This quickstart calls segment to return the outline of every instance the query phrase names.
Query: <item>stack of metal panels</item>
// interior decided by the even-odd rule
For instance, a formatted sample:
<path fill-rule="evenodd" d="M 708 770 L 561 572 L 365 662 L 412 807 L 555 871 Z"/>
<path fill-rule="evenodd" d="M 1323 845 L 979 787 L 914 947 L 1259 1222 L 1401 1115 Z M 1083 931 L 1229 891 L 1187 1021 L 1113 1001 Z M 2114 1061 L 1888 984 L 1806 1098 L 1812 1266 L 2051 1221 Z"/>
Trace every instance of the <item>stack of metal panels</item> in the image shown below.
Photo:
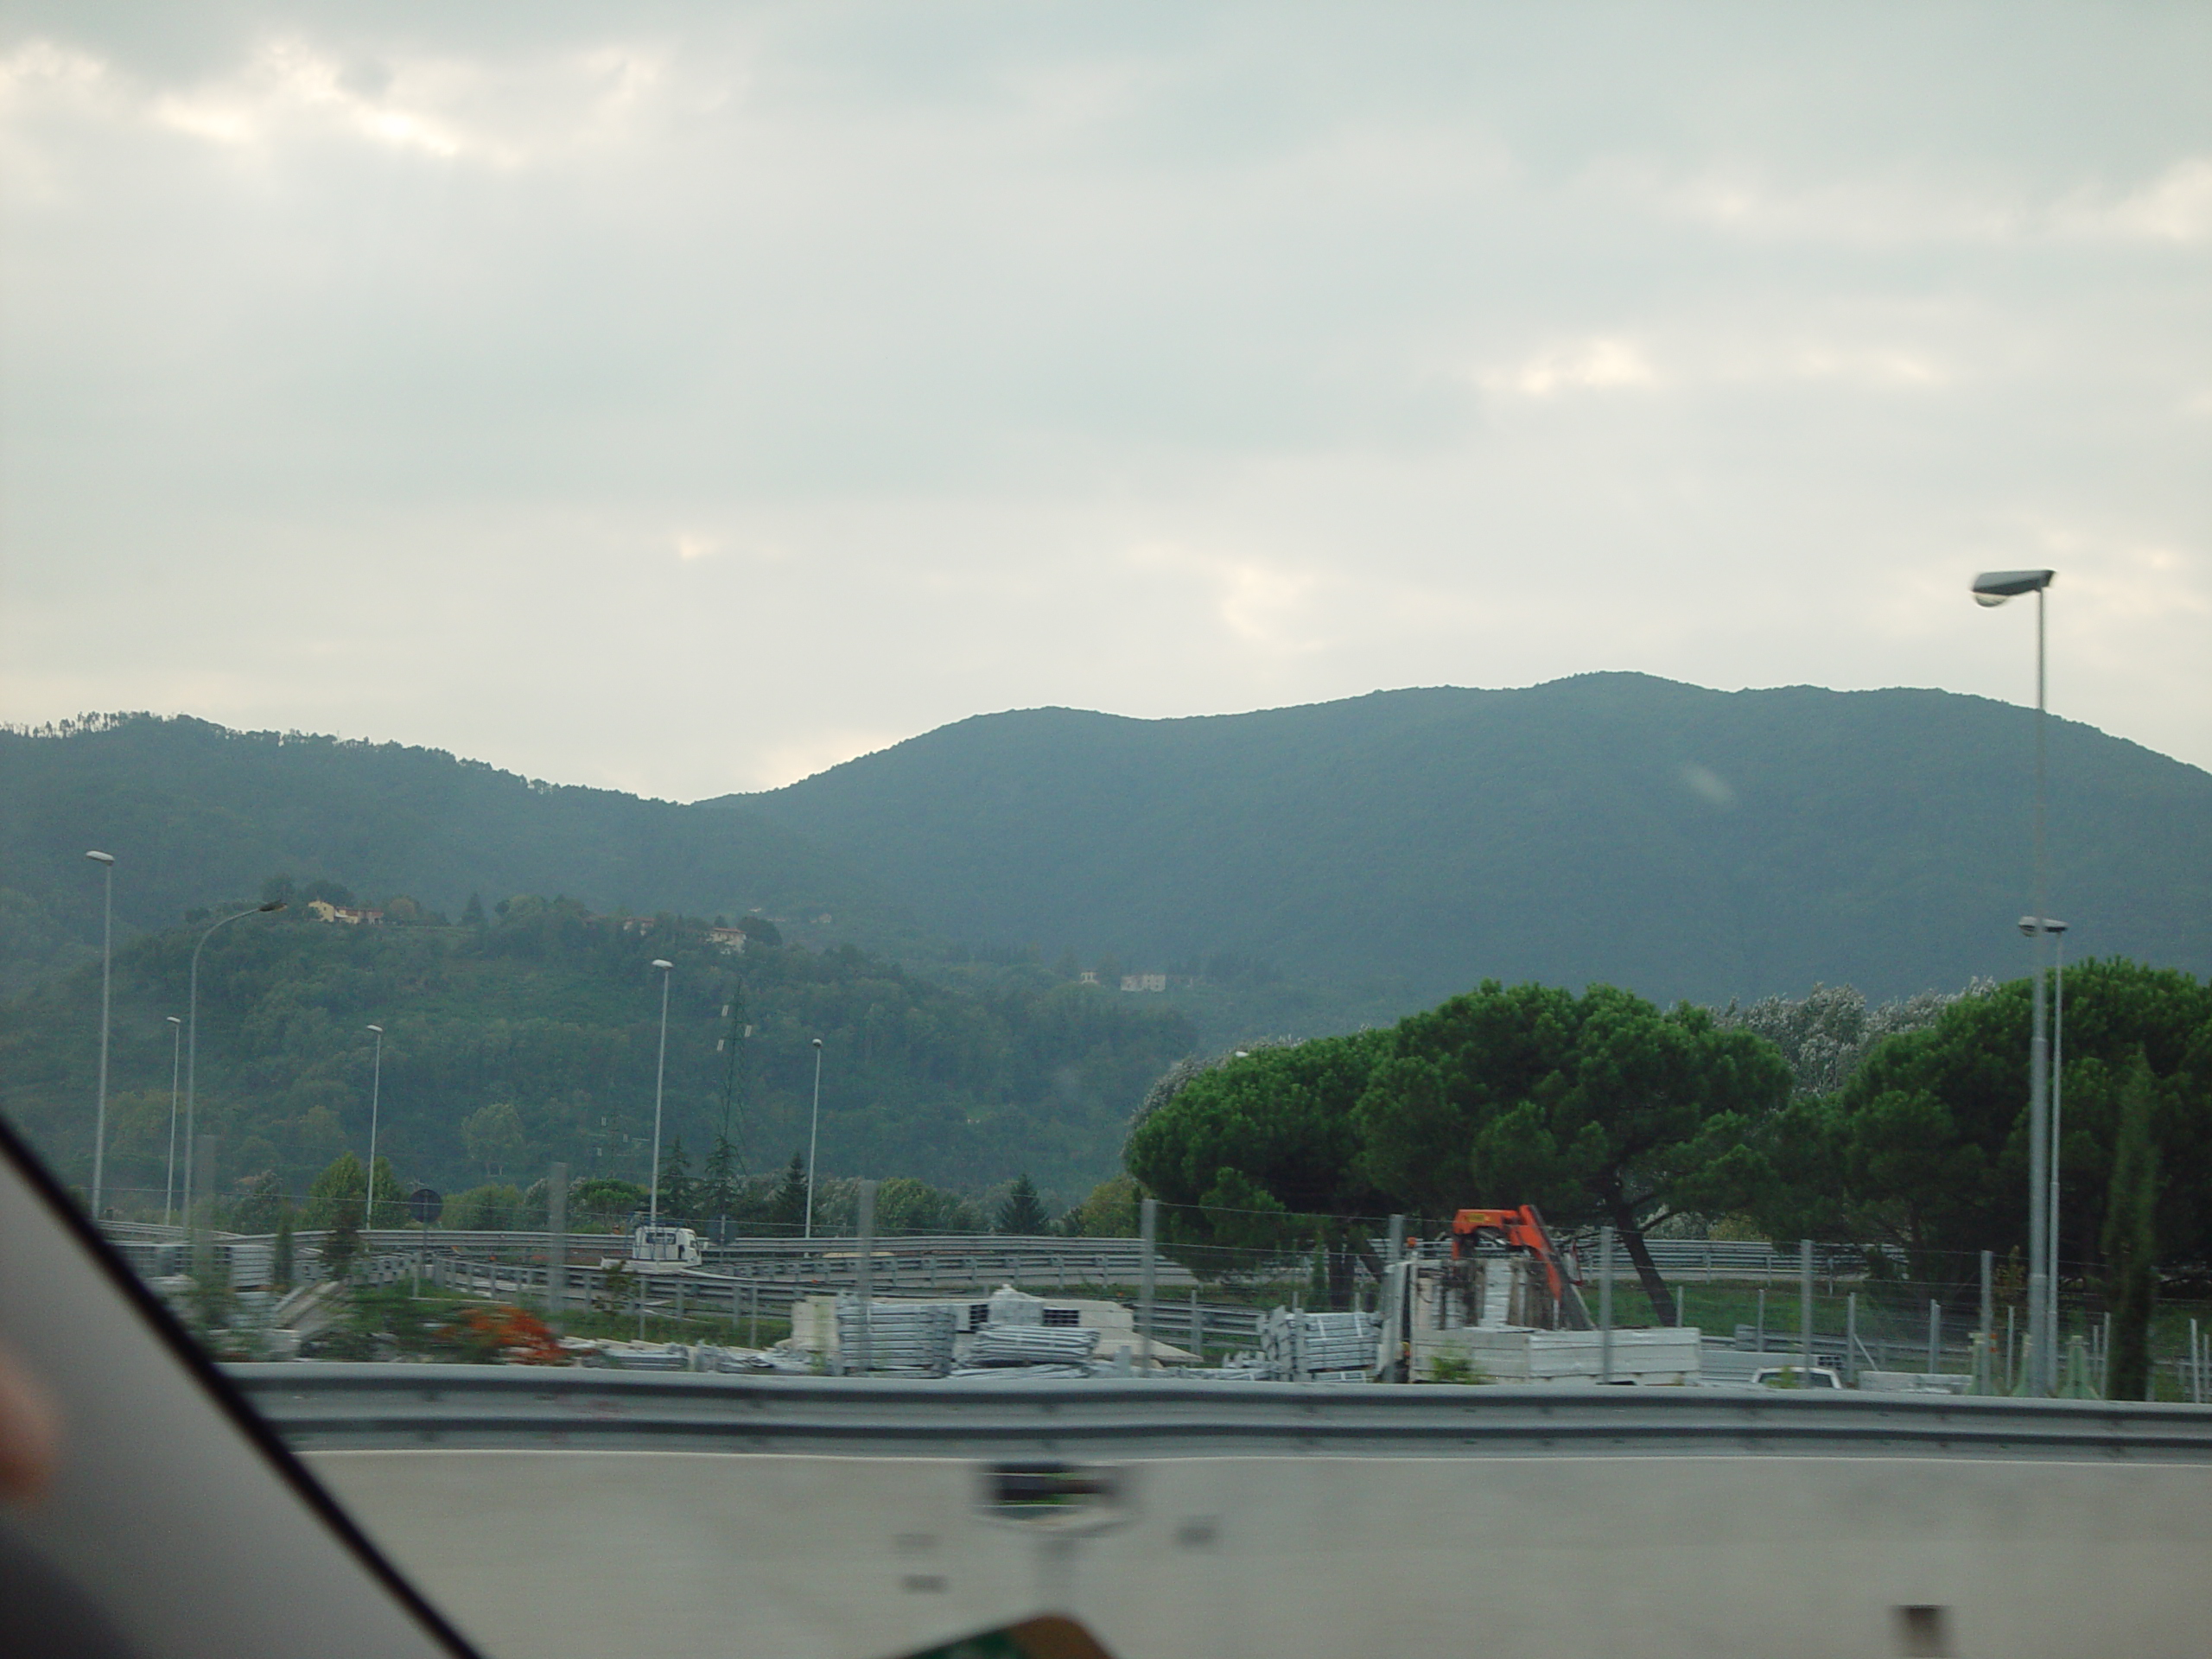
<path fill-rule="evenodd" d="M 1100 1333 L 1094 1328 L 1022 1325 L 988 1325 L 974 1335 L 967 1358 L 970 1366 L 1086 1363 L 1095 1351 Z"/>
<path fill-rule="evenodd" d="M 914 1376 L 943 1376 L 950 1367 L 956 1322 L 953 1308 L 945 1305 L 869 1302 L 866 1338 L 862 1338 L 861 1306 L 856 1297 L 841 1297 L 836 1309 L 839 1354 L 845 1372 L 856 1375 L 861 1369 L 863 1347 L 867 1354 L 866 1370 L 868 1374 Z"/>
<path fill-rule="evenodd" d="M 680 1344 L 653 1344 L 608 1343 L 601 1351 L 607 1364 L 619 1369 L 658 1371 L 687 1371 L 693 1369 L 691 1349 Z"/>
<path fill-rule="evenodd" d="M 692 1350 L 692 1369 L 700 1372 L 745 1374 L 766 1371 L 777 1368 L 759 1351 L 702 1344 Z"/>
<path fill-rule="evenodd" d="M 963 1380 L 1015 1383 L 1021 1382 L 1083 1380 L 1096 1373 L 1091 1364 L 1042 1364 L 965 1366 L 955 1369 L 950 1375 Z"/>
<path fill-rule="evenodd" d="M 1281 1379 L 1303 1381 L 1363 1380 L 1372 1371 L 1378 1330 L 1373 1315 L 1362 1312 L 1308 1313 L 1278 1308 L 1262 1324 L 1261 1353 L 1271 1375 Z"/>
<path fill-rule="evenodd" d="M 1255 1357 L 1247 1356 L 1219 1367 L 1185 1369 L 1178 1373 L 1179 1380 L 1211 1380 L 1247 1382 L 1260 1382 L 1279 1380 L 1269 1365 Z"/>

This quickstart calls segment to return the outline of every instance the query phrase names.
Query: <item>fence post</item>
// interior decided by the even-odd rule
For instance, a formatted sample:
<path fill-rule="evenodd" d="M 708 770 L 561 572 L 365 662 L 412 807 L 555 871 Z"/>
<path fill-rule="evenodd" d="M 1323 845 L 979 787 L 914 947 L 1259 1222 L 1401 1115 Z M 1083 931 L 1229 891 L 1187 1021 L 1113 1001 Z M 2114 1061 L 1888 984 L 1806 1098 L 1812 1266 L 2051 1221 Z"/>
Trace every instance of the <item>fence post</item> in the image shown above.
<path fill-rule="evenodd" d="M 557 1331 L 564 1317 L 567 1303 L 568 1234 L 568 1166 L 565 1162 L 554 1162 L 549 1170 L 547 1193 L 548 1205 L 547 1306 L 549 1321 Z"/>
<path fill-rule="evenodd" d="M 858 1311 L 859 1373 L 865 1376 L 872 1370 L 872 1301 L 873 1258 L 875 1238 L 875 1201 L 877 1181 L 864 1179 L 858 1183 L 858 1262 L 856 1277 Z"/>
<path fill-rule="evenodd" d="M 1758 1292 L 1756 1340 L 1756 1351 L 1762 1355 L 1765 1352 L 1766 1310 L 1767 1289 L 1763 1285 Z"/>
<path fill-rule="evenodd" d="M 1198 1289 L 1194 1287 L 1190 1294 L 1189 1338 L 1192 1353 L 1204 1363 L 1204 1314 Z"/>
<path fill-rule="evenodd" d="M 1941 1335 L 1941 1303 L 1932 1299 L 1929 1304 L 1929 1328 L 1927 1358 L 1928 1376 L 1935 1376 L 1939 1369 L 1939 1349 Z"/>
<path fill-rule="evenodd" d="M 1800 1239 L 1801 1332 L 1802 1355 L 1802 1382 L 1809 1388 L 1814 1363 L 1814 1288 L 1812 1242 L 1808 1239 Z"/>
<path fill-rule="evenodd" d="M 1845 1350 L 1845 1380 L 1847 1385 L 1855 1389 L 1858 1385 L 1858 1365 L 1859 1344 L 1857 1325 L 1856 1291 L 1847 1294 L 1847 1338 Z"/>
<path fill-rule="evenodd" d="M 1992 1392 L 1993 1351 L 1994 1340 L 1993 1251 L 1985 1249 L 1980 1254 L 1980 1335 L 1977 1351 L 1975 1370 L 1977 1393 Z"/>
<path fill-rule="evenodd" d="M 1607 1224 L 1600 1231 L 1600 1382 L 1610 1385 L 1613 1379 L 1613 1261 L 1614 1228 Z"/>
<path fill-rule="evenodd" d="M 212 1232 L 213 1224 L 213 1202 L 218 1139 L 214 1135 L 200 1135 L 193 1149 L 192 1185 L 197 1191 L 188 1195 L 191 1268 L 194 1276 L 205 1284 L 213 1272 L 214 1255 Z M 325 1268 L 327 1275 L 328 1234 L 325 1234 Z"/>
<path fill-rule="evenodd" d="M 1156 1239 L 1157 1199 L 1148 1197 L 1141 1201 L 1141 1226 L 1140 1348 L 1141 1374 L 1149 1376 L 1152 1368 L 1155 1284 L 1154 1246 Z"/>

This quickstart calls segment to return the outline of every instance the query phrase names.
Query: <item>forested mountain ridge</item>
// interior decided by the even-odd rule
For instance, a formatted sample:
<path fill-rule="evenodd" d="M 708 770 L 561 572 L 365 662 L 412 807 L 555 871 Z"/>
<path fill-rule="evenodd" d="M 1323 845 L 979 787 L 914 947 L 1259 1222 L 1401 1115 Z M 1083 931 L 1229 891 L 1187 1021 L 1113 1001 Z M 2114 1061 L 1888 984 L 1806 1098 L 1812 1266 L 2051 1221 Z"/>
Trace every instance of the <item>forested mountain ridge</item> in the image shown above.
<path fill-rule="evenodd" d="M 1402 1011 L 1490 978 L 1625 985 L 1656 999 L 1718 1002 L 1844 981 L 1883 998 L 2019 970 L 2015 918 L 2027 907 L 2033 715 L 1987 699 L 1915 689 L 1844 693 L 1805 687 L 1723 693 L 1635 674 L 1596 674 L 1518 690 L 1416 690 L 1243 715 L 1147 721 L 1053 708 L 982 716 L 942 728 L 780 790 L 728 801 L 819 842 L 868 871 L 931 925 L 1163 969 L 1231 951 Z M 2050 722 L 2052 910 L 2075 925 L 2069 950 L 2120 953 L 2201 973 L 2212 970 L 2212 775 L 2074 721 Z"/>
<path fill-rule="evenodd" d="M 403 893 L 453 918 L 470 896 L 569 895 L 592 911 L 772 916 L 801 944 L 849 942 L 944 979 L 968 944 L 1003 962 L 1031 954 L 1063 974 L 1158 972 L 1207 1046 L 1385 1023 L 1484 979 L 1616 983 L 1656 999 L 1717 1003 L 1847 982 L 1881 999 L 2022 970 L 2033 716 L 2016 707 L 1938 691 L 1710 690 L 1638 675 L 1591 675 L 1519 690 L 1414 690 L 1236 715 L 1145 721 L 1058 709 L 979 715 L 777 791 L 688 805 L 537 782 L 441 753 L 132 715 L 56 733 L 0 732 L 0 992 L 89 957 L 99 942 L 98 881 L 83 850 L 116 852 L 118 938 L 165 926 L 218 893 L 254 892 L 270 873 L 339 882 L 370 904 Z M 2051 721 L 2052 910 L 2073 924 L 2068 949 L 2212 973 L 2212 775 L 2072 721 Z"/>
<path fill-rule="evenodd" d="M 804 926 L 827 914 L 837 937 L 897 941 L 912 928 L 868 879 L 836 855 L 750 813 L 707 815 L 677 804 L 531 779 L 435 750 L 291 734 L 234 732 L 200 720 L 131 715 L 93 719 L 51 732 L 0 731 L 0 991 L 85 957 L 99 940 L 98 893 L 82 853 L 94 846 L 118 856 L 115 897 L 120 936 L 163 927 L 219 894 L 254 893 L 272 873 L 339 882 L 371 905 L 405 893 L 431 911 L 457 916 L 472 893 L 488 905 L 518 893 L 569 894 L 595 910 L 733 915 L 759 907 Z"/>
<path fill-rule="evenodd" d="M 1064 1205 L 1116 1169 L 1128 1114 L 1152 1079 L 1193 1046 L 1188 1021 L 1157 1002 L 1065 982 L 1034 966 L 974 970 L 967 989 L 927 982 L 848 945 L 821 951 L 755 939 L 739 955 L 715 945 L 702 925 L 668 915 L 625 926 L 568 902 L 518 899 L 469 927 L 366 927 L 318 923 L 296 910 L 241 920 L 212 937 L 200 963 L 198 1085 L 200 1128 L 219 1136 L 226 1180 L 271 1172 L 295 1193 L 342 1151 L 366 1152 L 375 1023 L 384 1027 L 378 1152 L 401 1176 L 455 1190 L 492 1179 L 531 1181 L 556 1158 L 584 1176 L 647 1179 L 660 1006 L 656 957 L 671 960 L 665 1135 L 684 1142 L 695 1176 L 720 1128 L 726 1086 L 734 1096 L 733 1134 L 754 1172 L 779 1169 L 807 1140 L 817 1038 L 823 1038 L 821 1166 L 825 1176 L 914 1176 L 970 1193 L 1026 1171 Z M 184 1015 L 193 927 L 143 935 L 117 953 L 107 1182 L 128 1210 L 160 1209 L 171 1107 L 174 1014 Z M 67 1179 L 89 1181 L 100 977 L 93 964 L 72 970 L 0 1007 L 0 1112 L 23 1128 Z M 471 1126 L 480 1112 L 504 1103 L 515 1112 Z"/>

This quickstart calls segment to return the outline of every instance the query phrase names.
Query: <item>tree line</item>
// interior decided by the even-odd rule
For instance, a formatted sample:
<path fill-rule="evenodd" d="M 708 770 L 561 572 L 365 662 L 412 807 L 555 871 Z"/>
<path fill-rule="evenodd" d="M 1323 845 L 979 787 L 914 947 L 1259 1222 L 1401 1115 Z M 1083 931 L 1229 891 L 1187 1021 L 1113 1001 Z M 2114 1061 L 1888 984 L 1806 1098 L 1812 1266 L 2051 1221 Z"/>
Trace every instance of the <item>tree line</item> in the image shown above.
<path fill-rule="evenodd" d="M 1395 1211 L 1441 1219 L 1460 1207 L 1536 1204 L 1560 1228 L 1611 1224 L 1662 1319 L 1674 1310 L 1646 1243 L 1656 1230 L 1721 1227 L 1777 1238 L 1903 1252 L 1916 1278 L 1963 1280 L 1974 1252 L 2011 1256 L 2025 1247 L 2030 981 L 1871 1012 L 1850 992 L 1715 1011 L 1686 1005 L 1663 1010 L 1621 989 L 1487 983 L 1388 1028 L 1249 1051 L 1170 1071 L 1147 1097 L 1124 1149 L 1128 1173 L 1173 1207 L 1163 1222 L 1175 1244 L 1198 1254 L 1324 1243 L 1345 1264 L 1375 1218 Z M 2061 1237 L 2065 1271 L 2112 1286 L 2125 1274 L 2202 1272 L 2212 1239 L 2212 983 L 2116 958 L 2069 968 L 2063 1028 Z"/>
<path fill-rule="evenodd" d="M 874 1224 L 879 1236 L 998 1234 L 1027 1236 L 1115 1231 L 1125 1217 L 1134 1232 L 1135 1197 L 1116 1209 L 1097 1195 L 1119 1196 L 1127 1181 L 1109 1182 L 1056 1219 L 1027 1173 L 977 1193 L 963 1193 L 902 1175 L 877 1182 Z M 373 1201 L 363 1159 L 348 1150 L 320 1172 L 296 1202 L 270 1173 L 245 1181 L 207 1218 L 213 1225 L 250 1234 L 276 1234 L 295 1229 L 352 1234 L 363 1228 L 393 1229 L 413 1224 L 406 1199 L 415 1184 L 379 1155 Z M 681 1143 L 671 1143 L 662 1170 L 658 1217 L 664 1225 L 689 1226 L 712 1238 L 797 1236 L 808 1221 L 810 1198 L 804 1158 L 798 1154 L 779 1174 L 741 1177 L 726 1184 L 693 1175 Z M 541 1231 L 550 1223 L 550 1180 L 542 1176 L 527 1185 L 490 1181 L 443 1197 L 435 1227 L 447 1231 Z M 569 1228 L 578 1232 L 619 1232 L 650 1213 L 647 1185 L 615 1178 L 589 1177 L 569 1185 L 564 1209 Z M 835 1177 L 818 1179 L 810 1196 L 813 1230 L 823 1236 L 850 1236 L 858 1228 L 859 1178 Z"/>
<path fill-rule="evenodd" d="M 226 1198 L 266 1178 L 296 1198 L 344 1152 L 366 1154 L 374 1087 L 378 1151 L 408 1178 L 451 1192 L 532 1181 L 557 1160 L 582 1179 L 649 1179 L 659 1036 L 659 959 L 671 961 L 663 1127 L 664 1157 L 680 1143 L 690 1177 L 729 1191 L 775 1172 L 811 1133 L 816 1037 L 823 1039 L 820 1146 L 823 1174 L 899 1176 L 975 1194 L 1028 1174 L 1056 1208 L 1114 1173 L 1128 1113 L 1149 1082 L 1196 1040 L 1186 1020 L 1154 1002 L 1067 982 L 1033 962 L 976 970 L 949 987 L 846 945 L 817 951 L 785 941 L 759 918 L 741 918 L 741 951 L 699 917 L 596 917 L 574 900 L 522 895 L 464 908 L 460 925 L 400 927 L 327 925 L 294 909 L 238 922 L 207 938 L 199 973 L 197 1128 L 216 1136 Z M 117 950 L 109 1108 L 108 1190 L 130 1214 L 160 1216 L 166 1179 L 177 1032 L 198 926 L 147 934 Z M 43 982 L 0 1007 L 0 1105 L 67 1181 L 89 1179 L 99 1025 L 97 965 Z M 376 1081 L 374 1024 L 385 1027 L 380 1083 Z"/>

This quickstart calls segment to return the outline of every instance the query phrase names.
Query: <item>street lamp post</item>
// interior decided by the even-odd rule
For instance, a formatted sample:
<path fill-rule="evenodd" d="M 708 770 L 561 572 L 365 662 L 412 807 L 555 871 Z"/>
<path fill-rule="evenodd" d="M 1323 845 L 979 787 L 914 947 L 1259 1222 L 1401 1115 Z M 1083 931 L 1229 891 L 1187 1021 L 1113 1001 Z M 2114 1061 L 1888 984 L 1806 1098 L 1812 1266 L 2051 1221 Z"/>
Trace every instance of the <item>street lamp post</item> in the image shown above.
<path fill-rule="evenodd" d="M 2056 1330 L 2056 1308 L 2060 1275 L 2061 1140 L 2063 1123 L 2063 938 L 2069 926 L 2063 920 L 2043 917 L 2039 928 L 2053 938 L 2054 982 L 2050 1077 L 2050 1144 L 2048 1200 L 2048 1274 L 2053 1307 L 2053 1330 Z M 2023 934 L 2034 932 L 2038 918 L 2024 917 L 2019 920 Z"/>
<path fill-rule="evenodd" d="M 168 1164 L 165 1186 L 164 1226 L 171 1224 L 175 1194 L 177 1135 L 181 1067 L 183 1021 L 179 1016 L 165 1017 L 173 1028 L 172 1109 L 169 1129 Z"/>
<path fill-rule="evenodd" d="M 380 1025 L 370 1024 L 364 1028 L 376 1036 L 372 1071 L 372 1122 L 370 1137 L 363 1226 L 367 1229 L 374 1229 L 373 1209 L 380 1086 L 381 1048 L 385 1030 Z"/>
<path fill-rule="evenodd" d="M 2033 1358 L 2029 1382 L 2031 1394 L 2050 1395 L 2055 1384 L 2056 1306 L 2050 1271 L 2048 1192 L 2050 1165 L 2050 1058 L 2045 994 L 2049 957 L 2048 933 L 2038 925 L 2032 932 L 2036 948 L 2030 1065 L 2029 1332 Z M 2034 918 L 2044 918 L 2048 909 L 2048 866 L 2046 836 L 2046 594 L 2056 573 L 2049 569 L 1984 572 L 1973 582 L 1972 594 L 1978 605 L 1994 607 L 2030 592 L 2037 595 L 2037 643 L 2033 855 Z"/>
<path fill-rule="evenodd" d="M 655 958 L 650 965 L 662 971 L 663 982 L 658 1059 L 657 1069 L 653 1142 L 652 1165 L 652 1185 L 649 1194 L 649 1227 L 658 1227 L 658 1174 L 659 1169 L 670 983 L 672 963 L 670 960 Z"/>
<path fill-rule="evenodd" d="M 94 1154 L 91 1195 L 91 1211 L 96 1222 L 101 1214 L 104 1184 L 104 1163 L 111 1009 L 112 885 L 114 856 L 103 851 L 88 850 L 84 856 L 101 867 L 104 877 L 104 893 L 101 1012 Z"/>
<path fill-rule="evenodd" d="M 203 930 L 192 957 L 188 988 L 186 1073 L 186 1156 L 184 1182 L 185 1207 L 189 1213 L 193 1187 L 196 1128 L 196 1039 L 197 976 L 201 952 L 214 931 L 247 916 L 279 911 L 287 907 L 283 900 L 271 900 L 220 918 Z"/>
<path fill-rule="evenodd" d="M 817 1036 L 812 1041 L 816 1061 L 813 1090 L 813 1102 L 807 1166 L 806 1198 L 804 1237 L 811 1240 L 814 1204 L 823 1043 Z"/>

